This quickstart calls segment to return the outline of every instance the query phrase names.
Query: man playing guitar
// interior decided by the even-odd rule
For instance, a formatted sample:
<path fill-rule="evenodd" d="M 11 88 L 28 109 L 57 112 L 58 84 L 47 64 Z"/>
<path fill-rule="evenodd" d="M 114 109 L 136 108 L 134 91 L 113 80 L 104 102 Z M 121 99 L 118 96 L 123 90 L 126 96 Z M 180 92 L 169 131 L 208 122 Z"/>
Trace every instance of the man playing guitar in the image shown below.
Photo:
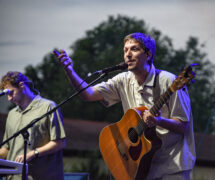
<path fill-rule="evenodd" d="M 153 64 L 153 61 L 156 47 L 154 39 L 148 35 L 141 33 L 133 33 L 125 37 L 124 42 L 124 60 L 128 67 L 128 72 L 122 72 L 105 82 L 100 83 L 83 91 L 80 95 L 85 101 L 102 101 L 107 107 L 119 102 L 122 102 L 124 112 L 132 108 L 144 106 L 149 109 L 156 103 L 156 96 L 158 97 L 166 91 L 175 79 L 177 77 L 169 72 L 161 70 L 158 74 Z M 185 86 L 183 90 L 179 90 L 174 93 L 162 107 L 159 112 L 154 114 L 149 110 L 145 110 L 141 115 L 141 117 L 148 128 L 155 128 L 156 134 L 162 142 L 159 148 L 154 154 L 147 175 L 139 179 L 158 180 L 190 180 L 190 174 L 195 162 L 195 148 L 193 128 L 193 122 L 189 96 Z M 78 90 L 87 86 L 86 82 L 82 83 L 82 79 L 77 75 L 73 68 L 73 63 L 65 51 L 61 49 L 60 53 L 55 51 L 55 53 L 66 72 L 69 79 L 73 85 Z M 123 154 L 124 148 L 119 144 L 118 146 L 119 154 Z M 117 178 L 117 171 L 112 174 L 117 179 L 127 179 L 120 174 L 121 178 Z M 121 157 L 127 162 L 130 157 Z M 131 175 L 128 175 L 130 179 L 138 179 Z M 129 171 L 129 167 L 125 170 Z"/>

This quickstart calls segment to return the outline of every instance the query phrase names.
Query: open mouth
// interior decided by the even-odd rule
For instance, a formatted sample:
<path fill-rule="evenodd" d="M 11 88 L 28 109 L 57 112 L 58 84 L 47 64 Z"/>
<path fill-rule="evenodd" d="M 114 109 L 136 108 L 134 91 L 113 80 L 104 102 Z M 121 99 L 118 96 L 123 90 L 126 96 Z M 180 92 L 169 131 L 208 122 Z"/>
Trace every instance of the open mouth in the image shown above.
<path fill-rule="evenodd" d="M 134 60 L 130 60 L 127 62 L 128 66 L 130 66 L 136 61 Z"/>

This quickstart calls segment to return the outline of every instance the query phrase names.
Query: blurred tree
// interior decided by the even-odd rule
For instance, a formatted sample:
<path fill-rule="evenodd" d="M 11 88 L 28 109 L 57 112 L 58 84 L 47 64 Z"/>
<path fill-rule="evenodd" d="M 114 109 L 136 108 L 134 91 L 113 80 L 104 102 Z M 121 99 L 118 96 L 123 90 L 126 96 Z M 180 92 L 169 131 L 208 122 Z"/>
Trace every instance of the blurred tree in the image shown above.
<path fill-rule="evenodd" d="M 138 20 L 124 16 L 119 15 L 116 17 L 110 16 L 107 21 L 103 22 L 93 29 L 86 32 L 86 36 L 78 40 L 71 46 L 72 52 L 71 57 L 74 62 L 74 67 L 79 75 L 83 78 L 87 76 L 87 73 L 118 64 L 123 61 L 123 40 L 126 35 L 135 32 L 141 32 L 152 35 L 155 39 L 157 48 L 154 63 L 157 68 L 166 70 L 176 74 L 180 73 L 183 68 L 191 63 L 199 63 L 199 65 L 196 69 L 196 83 L 189 88 L 191 98 L 194 117 L 194 123 L 195 131 L 202 131 L 213 106 L 212 97 L 215 97 L 214 80 L 214 70 L 215 66 L 207 60 L 207 55 L 203 51 L 204 45 L 199 45 L 198 39 L 193 37 L 189 38 L 184 49 L 175 50 L 169 37 L 162 35 L 160 31 L 153 28 L 151 29 L 147 26 L 143 20 Z M 69 83 L 65 74 L 60 66 L 56 57 L 51 53 L 44 58 L 42 63 L 35 67 L 31 66 L 26 66 L 26 75 L 32 79 L 35 83 L 35 85 L 41 92 L 42 96 L 52 99 L 58 103 L 75 92 Z M 107 108 L 103 107 L 97 102 L 91 102 L 87 104 L 78 97 L 72 99 L 62 107 L 63 114 L 67 117 L 79 118 L 102 121 L 115 122 L 120 120 L 123 115 L 122 109 L 120 104 Z M 91 82 L 93 77 L 86 80 L 87 82 Z M 108 76 L 112 77 L 114 73 Z"/>

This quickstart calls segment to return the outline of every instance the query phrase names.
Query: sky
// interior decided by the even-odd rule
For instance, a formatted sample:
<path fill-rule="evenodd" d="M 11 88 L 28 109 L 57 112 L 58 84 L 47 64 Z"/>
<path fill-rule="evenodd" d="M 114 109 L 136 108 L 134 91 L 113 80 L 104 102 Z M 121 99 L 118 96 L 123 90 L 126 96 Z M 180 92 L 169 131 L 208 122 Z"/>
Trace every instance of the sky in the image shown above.
<path fill-rule="evenodd" d="M 215 0 L 131 0 L 44 0 L 0 0 L 0 77 L 2 77 L 8 71 L 13 70 L 24 72 L 24 68 L 30 64 L 34 66 L 42 62 L 45 55 L 49 53 L 55 48 L 62 48 L 71 53 L 70 47 L 76 40 L 85 37 L 86 30 L 91 30 L 97 26 L 102 22 L 107 21 L 109 15 L 117 16 L 119 14 L 145 21 L 150 28 L 155 28 L 172 39 L 175 48 L 185 47 L 186 42 L 190 36 L 197 37 L 201 43 L 207 44 L 204 50 L 208 55 L 209 60 L 215 64 L 215 52 L 214 48 L 215 38 Z"/>

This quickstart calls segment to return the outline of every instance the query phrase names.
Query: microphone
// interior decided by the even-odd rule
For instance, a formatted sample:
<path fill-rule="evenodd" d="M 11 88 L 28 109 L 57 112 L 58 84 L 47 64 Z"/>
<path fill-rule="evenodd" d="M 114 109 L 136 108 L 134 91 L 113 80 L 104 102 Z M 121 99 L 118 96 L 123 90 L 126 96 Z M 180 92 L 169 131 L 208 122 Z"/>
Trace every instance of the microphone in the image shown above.
<path fill-rule="evenodd" d="M 6 95 L 10 93 L 10 90 L 6 89 L 5 89 L 0 93 L 0 97 L 4 95 Z"/>
<path fill-rule="evenodd" d="M 127 69 L 128 66 L 129 65 L 123 62 L 121 62 L 121 63 L 115 66 L 106 68 L 101 70 L 95 71 L 97 72 L 89 73 L 88 72 L 88 77 L 96 74 L 97 75 L 98 75 L 111 72 L 119 70 L 123 70 Z"/>

